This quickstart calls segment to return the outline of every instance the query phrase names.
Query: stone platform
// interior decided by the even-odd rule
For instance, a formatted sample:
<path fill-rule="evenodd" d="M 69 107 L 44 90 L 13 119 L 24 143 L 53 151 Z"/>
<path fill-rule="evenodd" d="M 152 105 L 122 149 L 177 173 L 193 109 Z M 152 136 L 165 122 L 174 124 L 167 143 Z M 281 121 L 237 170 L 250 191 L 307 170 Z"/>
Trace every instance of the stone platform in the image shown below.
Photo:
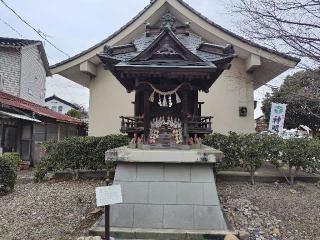
<path fill-rule="evenodd" d="M 227 232 L 228 230 L 218 199 L 213 171 L 213 164 L 222 158 L 222 153 L 216 150 L 206 147 L 199 150 L 152 150 L 122 149 L 116 153 L 114 152 L 106 154 L 108 160 L 118 161 L 113 185 L 119 184 L 122 188 L 123 200 L 123 204 L 112 205 L 110 214 L 111 220 L 111 227 L 119 229 L 142 229 L 149 232 L 153 230 L 162 232 L 173 231 L 177 231 L 184 233 L 195 231 L 200 234 L 214 231 L 219 232 Z M 96 228 L 103 227 L 104 222 L 102 218 L 95 226 Z"/>

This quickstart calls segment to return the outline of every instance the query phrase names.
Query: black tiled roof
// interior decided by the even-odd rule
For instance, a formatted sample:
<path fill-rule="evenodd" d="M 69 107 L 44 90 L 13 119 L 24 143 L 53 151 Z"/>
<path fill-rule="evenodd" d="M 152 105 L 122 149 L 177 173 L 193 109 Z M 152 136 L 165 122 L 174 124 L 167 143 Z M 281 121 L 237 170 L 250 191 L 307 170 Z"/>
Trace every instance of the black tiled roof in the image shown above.
<path fill-rule="evenodd" d="M 40 41 L 34 40 L 22 39 L 10 38 L 0 37 L 0 46 L 15 47 L 21 47 L 35 44 L 39 43 L 38 44 L 42 42 Z"/>
<path fill-rule="evenodd" d="M 0 47 L 4 47 L 19 48 L 31 45 L 37 45 L 40 53 L 41 57 L 46 73 L 47 76 L 51 76 L 51 74 L 49 64 L 45 50 L 41 41 L 37 40 L 20 39 L 14 38 L 0 37 Z"/>
<path fill-rule="evenodd" d="M 234 56 L 236 55 L 232 54 L 227 54 L 211 53 L 203 51 L 198 50 L 200 46 L 204 43 L 201 37 L 195 34 L 191 33 L 187 35 L 182 33 L 180 34 L 175 34 L 173 33 L 177 40 L 181 42 L 181 43 L 185 47 L 191 52 L 205 62 L 212 62 L 221 60 L 227 57 Z M 135 47 L 136 51 L 130 51 L 125 53 L 115 54 L 110 55 L 109 52 L 114 48 L 120 49 L 120 46 L 111 47 L 102 53 L 98 54 L 100 56 L 105 57 L 116 60 L 121 62 L 125 62 L 129 61 L 137 56 L 142 52 L 147 49 L 160 34 L 153 34 L 148 36 L 144 33 L 143 35 L 134 40 L 132 44 Z M 220 47 L 218 48 L 223 49 L 226 47 L 218 45 L 215 45 L 215 47 Z"/>

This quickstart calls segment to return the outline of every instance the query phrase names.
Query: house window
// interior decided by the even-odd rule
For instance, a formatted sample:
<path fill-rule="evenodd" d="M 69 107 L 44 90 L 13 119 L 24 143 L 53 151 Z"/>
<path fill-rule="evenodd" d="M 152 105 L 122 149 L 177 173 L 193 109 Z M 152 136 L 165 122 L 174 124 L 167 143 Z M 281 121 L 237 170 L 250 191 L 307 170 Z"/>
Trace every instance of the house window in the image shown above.
<path fill-rule="evenodd" d="M 50 108 L 54 111 L 57 111 L 57 106 L 53 106 Z"/>
<path fill-rule="evenodd" d="M 61 106 L 58 107 L 58 112 L 61 113 L 62 113 L 63 107 Z"/>

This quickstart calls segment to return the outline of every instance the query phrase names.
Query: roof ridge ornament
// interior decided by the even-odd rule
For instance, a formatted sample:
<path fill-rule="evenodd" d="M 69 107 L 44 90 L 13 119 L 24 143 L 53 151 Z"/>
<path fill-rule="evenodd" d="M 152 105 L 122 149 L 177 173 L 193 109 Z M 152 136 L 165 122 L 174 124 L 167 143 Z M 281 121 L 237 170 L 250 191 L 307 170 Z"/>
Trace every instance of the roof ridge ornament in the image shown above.
<path fill-rule="evenodd" d="M 167 28 L 171 29 L 173 31 L 175 30 L 174 23 L 175 25 L 176 19 L 171 13 L 168 9 L 167 11 L 161 18 L 161 27 L 162 29 Z"/>

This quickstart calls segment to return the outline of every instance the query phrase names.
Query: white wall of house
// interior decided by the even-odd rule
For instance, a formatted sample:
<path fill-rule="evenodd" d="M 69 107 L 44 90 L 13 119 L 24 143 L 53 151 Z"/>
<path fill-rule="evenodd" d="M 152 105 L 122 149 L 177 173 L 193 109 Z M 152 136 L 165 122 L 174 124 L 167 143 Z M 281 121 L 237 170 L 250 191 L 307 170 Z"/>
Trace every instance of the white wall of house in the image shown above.
<path fill-rule="evenodd" d="M 41 59 L 40 53 L 37 46 L 33 45 L 32 46 L 28 46 L 18 49 L 7 47 L 0 47 L 0 90 L 13 95 L 44 106 L 45 94 L 46 72 Z"/>
<path fill-rule="evenodd" d="M 45 102 L 45 105 L 50 109 L 54 111 L 58 112 L 62 114 L 66 114 L 69 110 L 73 109 L 73 108 L 66 104 L 59 101 L 55 99 L 52 99 L 52 100 Z"/>
<path fill-rule="evenodd" d="M 89 118 L 89 136 L 104 136 L 110 134 L 119 134 L 120 126 L 121 121 L 119 117 L 122 116 L 134 116 L 134 105 L 130 102 L 134 101 L 134 93 L 129 94 L 126 90 L 114 76 L 111 72 L 104 69 L 102 65 L 100 65 L 97 70 L 97 75 L 90 83 L 90 87 Z"/>
<path fill-rule="evenodd" d="M 20 93 L 20 97 L 22 98 L 41 105 L 45 105 L 45 92 L 46 74 L 40 54 L 37 46 L 33 45 L 31 46 L 27 46 L 21 49 L 21 70 Z"/>
<path fill-rule="evenodd" d="M 20 90 L 21 62 L 21 54 L 19 50 L 12 48 L 6 48 L 8 47 L 2 48 L 0 46 L 0 91 L 2 91 L 15 96 L 20 96 Z"/>
<path fill-rule="evenodd" d="M 205 102 L 202 108 L 202 116 L 213 116 L 213 131 L 216 132 L 225 134 L 231 131 L 239 133 L 250 133 L 255 131 L 254 110 L 254 90 L 252 77 L 245 70 L 245 60 L 237 58 L 232 61 L 232 65 L 230 69 L 224 71 L 210 89 L 209 93 L 199 92 L 199 101 Z M 239 113 L 239 107 L 247 107 L 247 116 L 241 117 Z"/>

